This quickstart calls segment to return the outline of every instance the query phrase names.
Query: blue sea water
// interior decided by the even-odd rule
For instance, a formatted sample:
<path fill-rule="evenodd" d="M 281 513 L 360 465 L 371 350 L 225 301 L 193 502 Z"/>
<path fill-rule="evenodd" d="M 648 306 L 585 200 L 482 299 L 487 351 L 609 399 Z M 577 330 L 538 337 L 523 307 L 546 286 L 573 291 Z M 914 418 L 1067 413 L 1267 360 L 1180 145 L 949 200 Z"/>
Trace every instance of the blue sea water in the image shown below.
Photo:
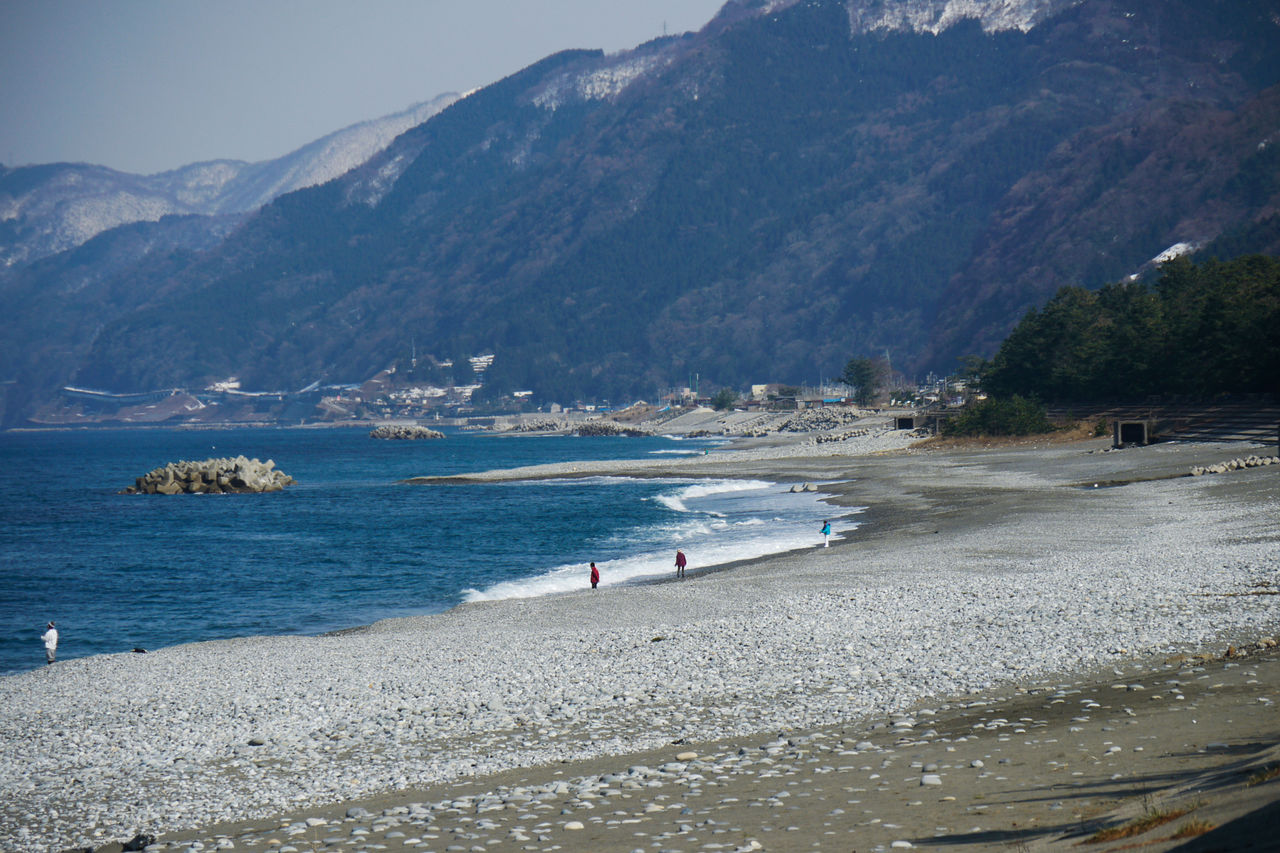
<path fill-rule="evenodd" d="M 603 569 L 603 586 L 670 574 L 675 548 L 685 549 L 691 569 L 819 543 L 818 529 L 829 508 L 812 493 L 794 495 L 774 483 L 726 480 L 662 480 L 610 477 L 465 485 L 407 486 L 398 479 L 546 463 L 705 451 L 715 445 L 662 438 L 515 437 L 457 431 L 441 441 L 373 441 L 363 429 L 297 429 L 53 431 L 0 433 L 0 675 L 43 666 L 42 632 L 52 618 L 60 631 L 59 659 L 204 640 L 264 634 L 315 634 L 390 617 L 443 611 L 464 601 L 546 594 L 587 587 L 587 562 L 594 559 Z M 279 493 L 260 495 L 129 496 L 117 494 L 139 475 L 172 461 L 237 455 L 270 460 L 299 482 Z M 846 519 L 837 531 L 857 526 Z"/>

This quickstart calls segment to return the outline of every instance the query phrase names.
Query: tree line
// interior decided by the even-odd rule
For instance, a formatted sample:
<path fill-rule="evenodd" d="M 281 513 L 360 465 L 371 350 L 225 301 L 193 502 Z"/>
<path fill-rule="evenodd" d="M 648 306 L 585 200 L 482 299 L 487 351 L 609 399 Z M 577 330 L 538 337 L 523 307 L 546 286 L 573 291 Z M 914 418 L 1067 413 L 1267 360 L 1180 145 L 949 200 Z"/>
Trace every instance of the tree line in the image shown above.
<path fill-rule="evenodd" d="M 1003 342 L 992 360 L 979 366 L 981 388 L 994 397 L 1017 395 L 1062 403 L 1142 398 L 1153 395 L 1213 396 L 1231 394 L 1280 392 L 1280 259 L 1255 254 L 1226 262 L 1210 260 L 1198 264 L 1182 258 L 1163 264 L 1153 284 L 1138 280 L 1109 284 L 1096 291 L 1064 286 L 1042 309 L 1029 311 Z"/>

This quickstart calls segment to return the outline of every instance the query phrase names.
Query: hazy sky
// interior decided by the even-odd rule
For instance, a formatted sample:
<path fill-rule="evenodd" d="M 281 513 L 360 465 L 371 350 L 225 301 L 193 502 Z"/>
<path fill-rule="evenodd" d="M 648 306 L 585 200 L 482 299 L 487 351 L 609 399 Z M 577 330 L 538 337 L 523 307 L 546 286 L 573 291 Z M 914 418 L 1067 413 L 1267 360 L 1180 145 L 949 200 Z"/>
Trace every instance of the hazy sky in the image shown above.
<path fill-rule="evenodd" d="M 553 52 L 567 48 L 627 49 L 662 34 L 701 29 L 724 0 L 151 0 L 0 0 L 0 161 L 9 166 L 64 161 L 91 162 L 130 172 L 152 173 L 203 160 L 224 158 L 254 161 L 275 158 L 341 127 L 396 112 L 447 91 L 463 91 L 491 83 Z"/>

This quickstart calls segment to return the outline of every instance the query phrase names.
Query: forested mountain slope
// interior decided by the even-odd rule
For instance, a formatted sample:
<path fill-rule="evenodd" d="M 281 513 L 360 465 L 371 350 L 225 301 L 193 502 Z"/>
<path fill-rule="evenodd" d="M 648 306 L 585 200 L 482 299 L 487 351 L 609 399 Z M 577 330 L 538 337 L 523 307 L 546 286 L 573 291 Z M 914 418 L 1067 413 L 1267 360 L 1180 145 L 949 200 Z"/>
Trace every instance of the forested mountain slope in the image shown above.
<path fill-rule="evenodd" d="M 464 98 L 340 180 L 280 197 L 214 250 L 149 259 L 145 266 L 85 290 L 134 293 L 121 310 L 85 291 L 59 301 L 56 272 L 5 285 L 6 326 L 0 357 L 34 402 L 59 380 L 117 390 L 198 384 L 236 374 L 253 389 L 296 388 L 316 380 L 356 381 L 417 349 L 444 358 L 493 351 L 488 392 L 532 388 L 541 400 L 646 395 L 697 370 L 706 382 L 801 381 L 833 375 L 850 355 L 890 353 L 896 368 L 947 370 L 964 353 L 989 355 L 1026 310 L 1068 283 L 1093 287 L 1129 274 L 1174 243 L 1234 245 L 1241 251 L 1279 252 L 1280 130 L 1280 11 L 1276 2 L 1147 0 L 1047 4 L 1009 30 L 992 20 L 956 20 L 921 31 L 875 16 L 886 4 L 856 0 L 809 0 L 790 4 L 732 3 L 701 33 L 657 41 L 620 55 L 567 51 Z M 51 310 L 58 324 L 35 322 L 26 310 Z M 65 319 L 95 305 L 94 325 Z M 1032 5 L 971 3 L 973 9 Z"/>

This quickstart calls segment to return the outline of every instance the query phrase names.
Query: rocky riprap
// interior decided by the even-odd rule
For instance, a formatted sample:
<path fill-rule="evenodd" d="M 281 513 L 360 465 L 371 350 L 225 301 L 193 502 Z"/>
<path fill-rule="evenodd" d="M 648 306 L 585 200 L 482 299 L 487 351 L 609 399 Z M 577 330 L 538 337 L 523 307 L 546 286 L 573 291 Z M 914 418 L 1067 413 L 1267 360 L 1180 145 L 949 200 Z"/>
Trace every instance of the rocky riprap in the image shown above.
<path fill-rule="evenodd" d="M 634 427 L 630 427 L 610 421 L 594 421 L 583 424 L 575 429 L 575 434 L 579 436 L 627 436 L 632 437 L 649 436 L 654 434 L 647 430 Z"/>
<path fill-rule="evenodd" d="M 425 427 L 414 425 L 384 425 L 376 428 L 370 432 L 370 437 L 376 439 L 399 440 L 440 439 L 445 438 L 444 433 Z"/>
<path fill-rule="evenodd" d="M 1248 457 L 1238 458 L 1229 461 L 1208 466 L 1195 466 L 1190 469 L 1191 476 L 1200 476 L 1208 474 L 1217 474 L 1249 468 L 1260 467 L 1280 463 L 1280 457 L 1252 455 Z"/>
<path fill-rule="evenodd" d="M 286 486 L 296 482 L 292 477 L 274 468 L 274 460 L 263 461 L 239 457 L 174 462 L 154 470 L 136 479 L 135 485 L 122 490 L 121 494 L 139 494 L 256 493 L 281 491 Z"/>
<path fill-rule="evenodd" d="M 864 437 L 870 435 L 873 431 L 867 428 L 856 428 L 858 429 L 829 433 L 818 433 L 808 440 L 810 444 L 819 444 L 835 442 L 840 442 L 852 439 Z"/>
<path fill-rule="evenodd" d="M 808 432 L 833 429 L 853 424 L 863 418 L 867 414 L 858 409 L 841 407 L 822 407 L 824 408 L 808 409 L 798 412 L 790 419 L 778 427 L 779 432 Z"/>
<path fill-rule="evenodd" d="M 832 430 L 852 425 L 867 417 L 866 411 L 840 406 L 801 410 L 785 418 L 779 418 L 778 414 L 764 415 L 725 432 L 752 437 L 763 437 L 777 433 L 806 433 Z M 864 430 L 844 433 L 839 437 L 825 440 L 842 440 L 849 437 L 857 437 L 868 434 L 869 430 Z"/>
<path fill-rule="evenodd" d="M 553 418 L 535 418 L 519 420 L 521 421 L 500 428 L 504 431 L 513 432 L 554 432 L 567 430 L 569 426 L 568 420 Z"/>

